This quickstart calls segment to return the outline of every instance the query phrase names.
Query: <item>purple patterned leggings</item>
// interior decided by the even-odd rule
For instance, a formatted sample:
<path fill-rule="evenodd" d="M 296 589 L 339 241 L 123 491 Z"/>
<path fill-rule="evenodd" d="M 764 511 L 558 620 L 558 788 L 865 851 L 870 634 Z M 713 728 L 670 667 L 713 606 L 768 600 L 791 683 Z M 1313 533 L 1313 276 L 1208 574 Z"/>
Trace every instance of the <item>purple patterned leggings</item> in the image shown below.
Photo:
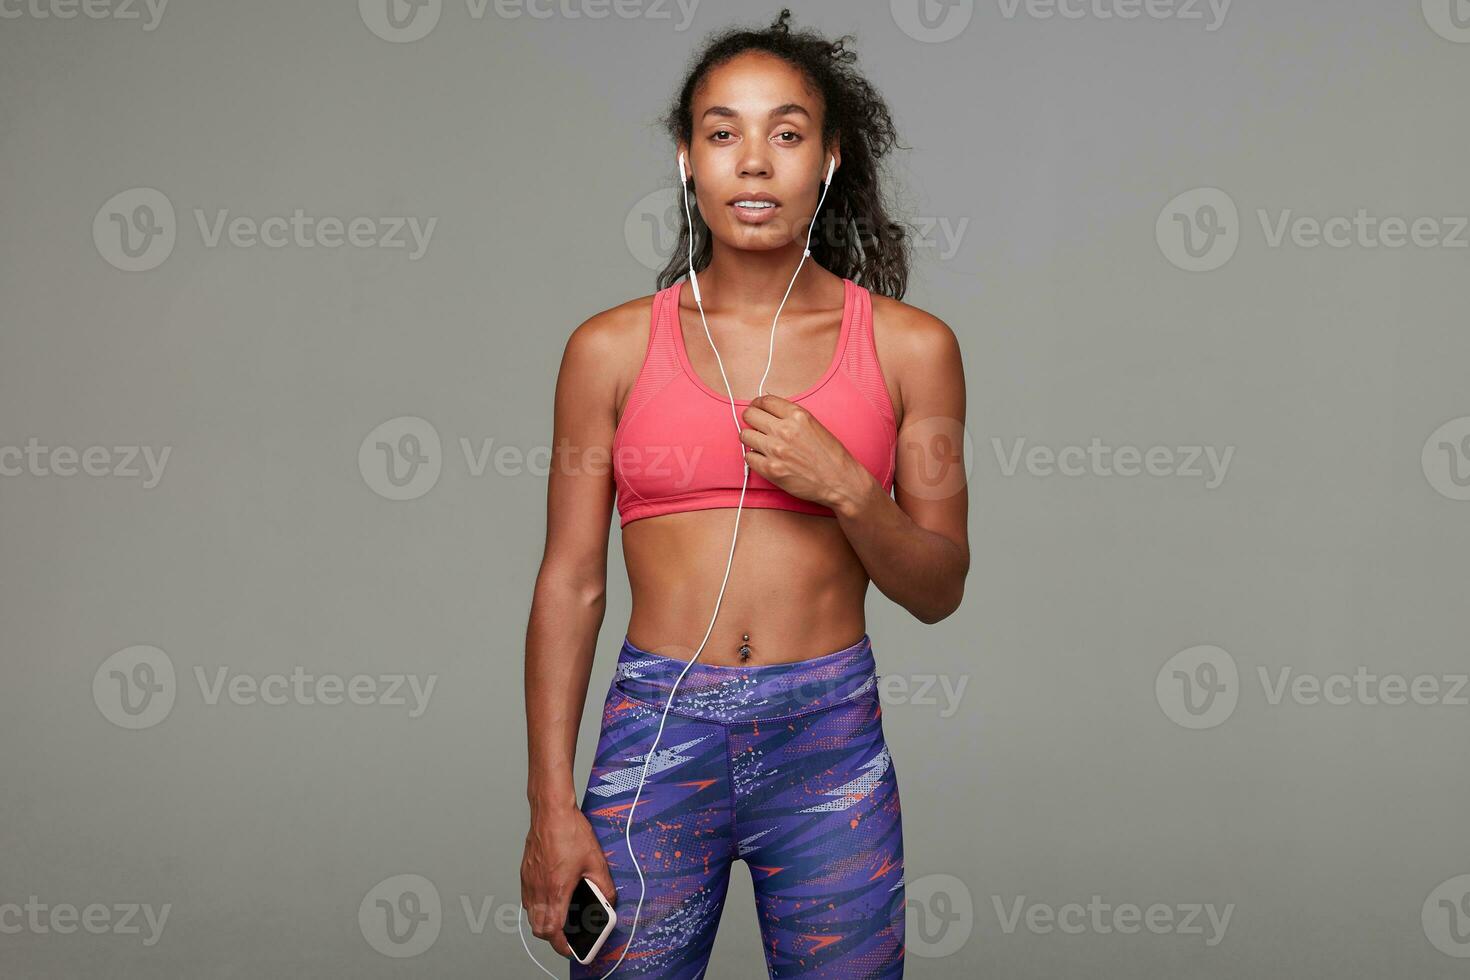
<path fill-rule="evenodd" d="M 872 644 L 867 634 L 849 648 L 797 663 L 743 667 L 695 664 L 680 683 L 634 816 L 632 840 L 648 886 L 632 947 L 610 979 L 625 976 L 696 980 L 703 975 L 715 940 L 733 861 L 745 860 L 751 874 L 769 976 L 873 980 L 903 977 L 905 920 L 902 831 L 896 773 L 883 735 Z M 602 843 L 618 893 L 618 926 L 591 967 L 570 963 L 572 980 L 594 980 L 607 972 L 625 948 L 641 888 L 624 839 L 627 817 L 668 693 L 687 662 L 642 650 L 625 639 L 604 707 L 601 734 L 582 807 Z"/>

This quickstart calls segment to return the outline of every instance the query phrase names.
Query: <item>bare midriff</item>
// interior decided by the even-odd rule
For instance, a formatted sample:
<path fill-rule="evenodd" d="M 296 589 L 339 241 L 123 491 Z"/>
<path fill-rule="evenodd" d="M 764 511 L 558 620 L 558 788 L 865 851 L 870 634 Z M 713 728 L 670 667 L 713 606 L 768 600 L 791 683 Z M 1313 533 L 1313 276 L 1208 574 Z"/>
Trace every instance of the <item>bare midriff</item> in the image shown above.
<path fill-rule="evenodd" d="M 733 562 L 716 622 L 699 657 L 699 663 L 727 666 L 754 666 L 807 660 L 849 647 L 860 640 L 866 631 L 864 603 L 869 578 L 835 518 L 774 509 L 745 507 L 741 512 Z M 727 507 L 682 512 L 632 521 L 622 529 L 623 550 L 632 593 L 632 610 L 626 633 L 633 646 L 665 656 L 690 660 L 708 630 L 725 573 L 737 510 Z"/>

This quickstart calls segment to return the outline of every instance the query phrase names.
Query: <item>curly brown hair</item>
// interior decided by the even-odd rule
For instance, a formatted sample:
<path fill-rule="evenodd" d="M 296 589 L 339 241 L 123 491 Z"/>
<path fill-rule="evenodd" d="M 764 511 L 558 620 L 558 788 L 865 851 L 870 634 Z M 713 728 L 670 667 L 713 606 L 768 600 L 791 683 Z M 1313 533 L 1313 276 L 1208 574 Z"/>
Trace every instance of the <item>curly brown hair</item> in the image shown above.
<path fill-rule="evenodd" d="M 711 70 L 745 52 L 765 52 L 781 58 L 801 72 L 824 99 L 823 143 L 838 138 L 843 164 L 834 177 L 812 244 L 812 258 L 828 270 L 893 299 L 901 299 L 907 287 L 910 249 L 904 227 L 888 216 L 881 180 L 880 160 L 896 146 L 901 147 L 888 107 L 873 85 L 855 69 L 856 53 L 847 47 L 855 38 L 849 34 L 832 41 L 811 28 L 794 32 L 789 24 L 792 12 L 784 8 L 774 22 L 762 29 L 733 28 L 711 37 L 694 59 L 676 99 L 662 120 L 672 140 L 689 142 L 693 132 L 692 105 L 695 92 Z M 673 255 L 656 280 L 662 290 L 686 275 L 690 227 L 683 221 Z M 695 271 L 705 269 L 713 255 L 708 226 L 696 210 L 693 217 Z"/>

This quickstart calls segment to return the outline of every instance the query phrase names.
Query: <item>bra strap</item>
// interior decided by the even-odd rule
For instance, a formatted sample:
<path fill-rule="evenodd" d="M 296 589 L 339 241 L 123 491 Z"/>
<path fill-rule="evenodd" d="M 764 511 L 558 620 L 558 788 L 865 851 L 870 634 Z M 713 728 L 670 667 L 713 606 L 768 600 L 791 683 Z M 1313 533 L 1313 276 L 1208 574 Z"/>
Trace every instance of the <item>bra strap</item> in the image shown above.
<path fill-rule="evenodd" d="M 852 284 L 848 288 L 855 290 L 854 315 L 846 345 L 843 368 L 868 401 L 891 426 L 895 424 L 891 401 L 878 360 L 874 338 L 871 293 L 863 286 Z"/>
<path fill-rule="evenodd" d="M 682 372 L 672 331 L 679 328 L 673 314 L 677 308 L 679 284 L 676 283 L 655 293 L 651 306 L 648 341 L 644 360 L 623 412 L 624 417 L 631 420 L 642 407 L 670 381 Z"/>

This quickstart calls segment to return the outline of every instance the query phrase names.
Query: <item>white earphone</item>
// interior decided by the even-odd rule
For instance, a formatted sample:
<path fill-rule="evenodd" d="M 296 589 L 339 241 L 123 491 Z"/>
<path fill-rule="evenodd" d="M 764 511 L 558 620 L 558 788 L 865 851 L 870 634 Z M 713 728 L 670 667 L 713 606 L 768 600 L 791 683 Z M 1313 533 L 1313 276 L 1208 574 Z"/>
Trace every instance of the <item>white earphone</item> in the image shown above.
<path fill-rule="evenodd" d="M 634 816 L 649 769 L 662 736 L 669 710 L 679 685 L 702 651 L 712 632 L 730 573 L 750 470 L 742 443 L 743 478 L 726 568 L 712 618 L 701 643 L 675 681 L 670 691 L 653 744 L 646 755 L 634 799 L 628 810 L 625 837 L 628 852 L 640 880 L 640 896 L 633 916 L 627 941 L 618 960 L 599 980 L 605 980 L 618 968 L 632 946 L 646 892 L 646 881 L 633 849 L 631 834 Z M 742 428 L 729 382 L 706 320 L 693 259 L 693 226 L 687 187 L 688 175 L 684 153 L 678 153 L 678 165 L 688 231 L 688 277 L 704 328 L 724 381 L 738 438 Z M 810 225 L 802 257 L 773 318 L 767 364 L 759 382 L 758 394 L 764 394 L 764 384 L 773 359 L 775 329 L 781 312 L 807 257 L 811 256 L 810 243 L 816 221 L 835 172 L 835 156 L 829 156 L 829 164 L 820 197 Z M 549 976 L 556 977 L 540 963 L 531 952 L 522 929 L 521 938 L 528 954 L 540 969 Z M 676 311 L 673 329 L 680 329 Z"/>

